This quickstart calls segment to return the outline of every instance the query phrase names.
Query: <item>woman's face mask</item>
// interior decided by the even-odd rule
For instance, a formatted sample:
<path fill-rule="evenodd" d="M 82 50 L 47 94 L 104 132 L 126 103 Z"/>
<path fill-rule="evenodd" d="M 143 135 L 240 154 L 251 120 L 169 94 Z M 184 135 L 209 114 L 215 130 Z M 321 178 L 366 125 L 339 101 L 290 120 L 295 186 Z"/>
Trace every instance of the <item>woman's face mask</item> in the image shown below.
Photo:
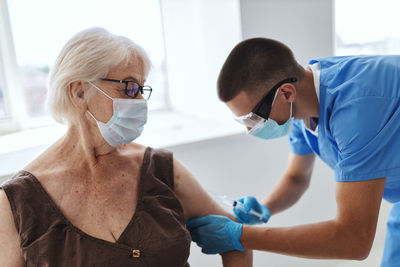
<path fill-rule="evenodd" d="M 123 144 L 128 144 L 140 136 L 147 121 L 147 112 L 148 114 L 147 101 L 144 99 L 135 99 L 113 98 L 108 95 L 102 90 L 91 82 L 88 83 L 94 87 L 113 101 L 113 115 L 107 123 L 99 121 L 87 110 L 88 114 L 96 121 L 102 136 L 109 145 L 113 147 L 117 147 Z"/>

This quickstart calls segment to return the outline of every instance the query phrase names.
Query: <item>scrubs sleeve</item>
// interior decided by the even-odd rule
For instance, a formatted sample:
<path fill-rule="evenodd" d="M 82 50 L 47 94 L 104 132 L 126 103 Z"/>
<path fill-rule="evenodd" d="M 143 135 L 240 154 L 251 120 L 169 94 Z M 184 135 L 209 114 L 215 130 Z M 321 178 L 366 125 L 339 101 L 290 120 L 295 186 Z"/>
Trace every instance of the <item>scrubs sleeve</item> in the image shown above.
<path fill-rule="evenodd" d="M 289 136 L 290 147 L 292 152 L 297 155 L 304 155 L 308 154 L 313 153 L 313 152 L 309 146 L 304 136 L 303 130 L 302 130 L 304 126 L 302 121 L 300 120 L 294 120 L 293 126 L 291 132 Z"/>
<path fill-rule="evenodd" d="M 398 137 L 400 132 L 400 102 L 398 98 L 394 98 L 374 96 L 365 97 L 350 100 L 343 104 L 337 104 L 333 110 L 329 121 L 329 125 L 332 135 L 338 147 L 337 163 L 334 169 L 335 173 L 335 179 L 338 181 L 359 181 L 380 178 L 398 174 L 400 170 L 400 153 L 397 151 L 400 146 L 400 138 Z"/>

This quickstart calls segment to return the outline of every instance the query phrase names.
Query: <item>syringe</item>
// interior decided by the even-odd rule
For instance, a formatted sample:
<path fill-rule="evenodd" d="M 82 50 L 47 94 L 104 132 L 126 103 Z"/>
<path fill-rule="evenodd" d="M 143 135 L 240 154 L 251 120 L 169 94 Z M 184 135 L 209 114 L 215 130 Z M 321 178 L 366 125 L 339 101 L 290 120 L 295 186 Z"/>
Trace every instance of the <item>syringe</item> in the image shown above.
<path fill-rule="evenodd" d="M 244 204 L 238 201 L 230 199 L 229 197 L 225 195 L 221 195 L 212 193 L 214 196 L 221 200 L 222 203 L 231 207 L 235 208 L 235 207 L 240 210 L 249 214 L 253 215 L 257 217 L 261 220 L 263 219 L 263 215 L 257 211 L 253 209 L 249 209 L 251 210 L 247 212 L 244 206 Z"/>

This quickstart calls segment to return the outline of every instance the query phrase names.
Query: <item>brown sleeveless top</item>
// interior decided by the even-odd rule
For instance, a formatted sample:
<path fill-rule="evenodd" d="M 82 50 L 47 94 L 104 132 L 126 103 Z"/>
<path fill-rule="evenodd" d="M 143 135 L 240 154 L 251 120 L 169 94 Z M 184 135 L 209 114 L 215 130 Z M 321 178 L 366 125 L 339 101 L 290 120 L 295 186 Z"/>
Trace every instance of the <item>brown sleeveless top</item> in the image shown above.
<path fill-rule="evenodd" d="M 155 150 L 147 147 L 144 156 L 141 171 L 136 211 L 127 227 L 115 243 L 93 237 L 83 232 L 72 224 L 62 213 L 35 177 L 29 172 L 21 171 L 2 186 L 10 202 L 15 224 L 20 237 L 21 246 L 27 267 L 38 266 L 54 267 L 63 266 L 67 267 L 138 266 L 171 266 L 175 267 L 188 266 L 187 260 L 189 255 L 191 238 L 185 226 L 182 207 L 173 190 L 174 185 L 172 153 L 162 150 Z"/>

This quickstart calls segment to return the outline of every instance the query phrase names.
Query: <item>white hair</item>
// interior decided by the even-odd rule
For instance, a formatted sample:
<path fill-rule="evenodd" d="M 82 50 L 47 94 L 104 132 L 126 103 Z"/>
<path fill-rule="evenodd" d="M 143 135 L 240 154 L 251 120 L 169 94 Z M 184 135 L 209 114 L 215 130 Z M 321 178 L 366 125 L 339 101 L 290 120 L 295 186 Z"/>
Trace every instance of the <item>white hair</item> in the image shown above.
<path fill-rule="evenodd" d="M 151 65 L 150 61 L 145 51 L 138 45 L 126 37 L 113 34 L 102 28 L 89 28 L 74 35 L 65 45 L 61 51 L 50 73 L 48 83 L 49 90 L 48 99 L 48 106 L 53 117 L 57 121 L 63 123 L 70 123 L 73 119 L 76 113 L 68 94 L 68 88 L 71 83 L 75 81 L 88 81 L 92 82 L 104 77 L 108 74 L 109 70 L 121 64 L 126 64 L 132 60 L 137 62 L 138 67 L 142 69 L 144 75 L 147 76 Z"/>

